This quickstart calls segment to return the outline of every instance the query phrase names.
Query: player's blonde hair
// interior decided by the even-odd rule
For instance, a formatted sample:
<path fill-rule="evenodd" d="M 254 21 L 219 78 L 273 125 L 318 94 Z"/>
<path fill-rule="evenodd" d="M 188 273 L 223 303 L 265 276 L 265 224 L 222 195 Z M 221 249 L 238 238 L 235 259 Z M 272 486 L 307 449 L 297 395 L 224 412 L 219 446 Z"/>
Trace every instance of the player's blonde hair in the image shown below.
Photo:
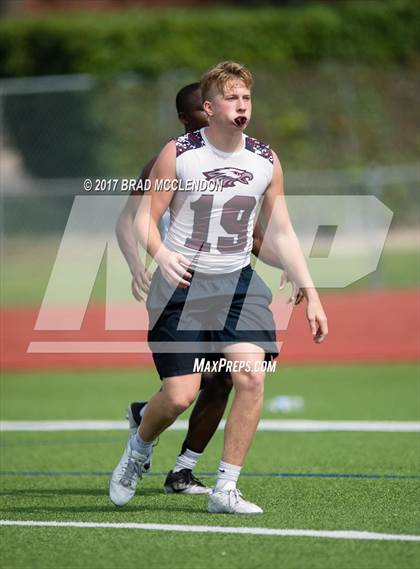
<path fill-rule="evenodd" d="M 253 77 L 250 71 L 243 65 L 239 63 L 231 61 L 226 61 L 218 64 L 207 71 L 201 78 L 200 83 L 201 92 L 203 101 L 208 100 L 211 90 L 215 87 L 218 92 L 224 94 L 226 87 L 227 87 L 238 81 L 242 81 L 248 89 L 251 89 L 253 82 Z"/>

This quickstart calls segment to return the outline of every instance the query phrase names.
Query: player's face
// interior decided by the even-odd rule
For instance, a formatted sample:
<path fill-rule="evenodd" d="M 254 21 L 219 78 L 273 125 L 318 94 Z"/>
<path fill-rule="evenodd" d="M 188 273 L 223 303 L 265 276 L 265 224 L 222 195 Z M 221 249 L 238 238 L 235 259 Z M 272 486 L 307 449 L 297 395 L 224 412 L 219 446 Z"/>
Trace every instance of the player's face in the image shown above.
<path fill-rule="evenodd" d="M 251 97 L 251 92 L 241 80 L 225 87 L 224 93 L 218 93 L 211 102 L 208 109 L 206 105 L 206 111 L 208 111 L 212 121 L 224 127 L 226 126 L 232 129 L 244 130 L 250 121 L 252 108 Z"/>
<path fill-rule="evenodd" d="M 198 90 L 190 94 L 186 111 L 179 114 L 179 118 L 185 127 L 186 131 L 193 131 L 208 126 L 208 119 L 207 115 L 204 110 L 201 99 L 201 92 Z"/>

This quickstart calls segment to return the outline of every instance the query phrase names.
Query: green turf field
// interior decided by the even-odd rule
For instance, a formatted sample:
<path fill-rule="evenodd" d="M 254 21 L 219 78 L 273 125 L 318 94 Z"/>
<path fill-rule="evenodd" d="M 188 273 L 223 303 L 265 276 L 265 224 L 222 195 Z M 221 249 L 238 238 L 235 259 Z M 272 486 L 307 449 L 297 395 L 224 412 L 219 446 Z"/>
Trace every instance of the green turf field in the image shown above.
<path fill-rule="evenodd" d="M 205 512 L 206 498 L 162 494 L 164 475 L 172 466 L 184 435 L 181 431 L 169 431 L 162 436 L 154 456 L 153 473 L 143 480 L 137 496 L 124 509 L 116 509 L 109 501 L 107 493 L 109 474 L 120 457 L 126 436 L 124 431 L 70 432 L 5 432 L 1 439 L 1 519 L 145 523 L 331 530 L 352 530 L 401 534 L 420 534 L 418 519 L 419 443 L 416 433 L 329 432 L 315 433 L 259 432 L 246 462 L 240 484 L 242 491 L 265 509 L 265 515 L 256 517 L 211 516 Z M 159 567 L 166 568 L 350 568 L 404 568 L 418 567 L 420 543 L 346 540 L 306 537 L 159 532 L 130 529 L 2 527 L 2 567 L 67 568 Z M 419 419 L 418 394 L 418 369 L 413 364 L 396 365 L 291 367 L 278 370 L 267 378 L 266 404 L 279 395 L 304 397 L 304 409 L 288 414 L 264 412 L 265 419 L 378 420 L 414 421 Z M 118 371 L 108 372 L 50 372 L 4 375 L 1 386 L 2 420 L 122 419 L 127 401 L 150 396 L 159 384 L 154 372 Z M 220 456 L 222 433 L 218 431 L 195 471 L 210 485 Z"/>

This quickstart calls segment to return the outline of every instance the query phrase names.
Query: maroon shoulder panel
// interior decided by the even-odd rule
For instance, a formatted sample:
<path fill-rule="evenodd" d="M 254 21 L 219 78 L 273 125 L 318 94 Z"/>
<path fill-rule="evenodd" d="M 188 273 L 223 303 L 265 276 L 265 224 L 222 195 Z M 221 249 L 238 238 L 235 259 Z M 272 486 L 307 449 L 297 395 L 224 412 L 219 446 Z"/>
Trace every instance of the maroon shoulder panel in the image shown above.
<path fill-rule="evenodd" d="M 262 142 L 257 139 L 247 136 L 245 148 L 250 151 L 268 160 L 273 164 L 273 155 L 270 147 L 266 144 Z"/>
<path fill-rule="evenodd" d="M 199 148 L 205 145 L 204 139 L 203 139 L 199 130 L 197 130 L 178 137 L 175 139 L 176 145 L 176 157 L 178 157 L 185 152 Z"/>

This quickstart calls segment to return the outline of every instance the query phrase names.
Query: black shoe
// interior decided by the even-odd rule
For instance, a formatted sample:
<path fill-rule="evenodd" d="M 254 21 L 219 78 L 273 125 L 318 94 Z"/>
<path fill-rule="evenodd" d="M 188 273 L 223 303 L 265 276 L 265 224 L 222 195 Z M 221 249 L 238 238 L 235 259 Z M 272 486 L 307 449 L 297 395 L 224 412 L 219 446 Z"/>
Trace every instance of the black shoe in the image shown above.
<path fill-rule="evenodd" d="M 147 403 L 147 401 L 137 401 L 132 403 L 128 406 L 126 419 L 127 417 L 129 424 L 129 440 L 136 434 L 141 421 L 140 411 Z M 146 474 L 150 472 L 151 464 L 151 456 L 150 460 L 142 465 L 142 472 Z"/>
<path fill-rule="evenodd" d="M 193 495 L 199 495 L 208 494 L 211 492 L 211 488 L 207 487 L 198 479 L 193 475 L 191 470 L 186 468 L 176 472 L 170 471 L 167 476 L 164 485 L 164 489 L 165 493 L 175 493 Z"/>
<path fill-rule="evenodd" d="M 135 434 L 140 424 L 141 420 L 140 412 L 147 403 L 147 401 L 135 401 L 128 406 L 127 413 L 127 418 L 129 422 L 129 426 L 131 434 Z"/>

